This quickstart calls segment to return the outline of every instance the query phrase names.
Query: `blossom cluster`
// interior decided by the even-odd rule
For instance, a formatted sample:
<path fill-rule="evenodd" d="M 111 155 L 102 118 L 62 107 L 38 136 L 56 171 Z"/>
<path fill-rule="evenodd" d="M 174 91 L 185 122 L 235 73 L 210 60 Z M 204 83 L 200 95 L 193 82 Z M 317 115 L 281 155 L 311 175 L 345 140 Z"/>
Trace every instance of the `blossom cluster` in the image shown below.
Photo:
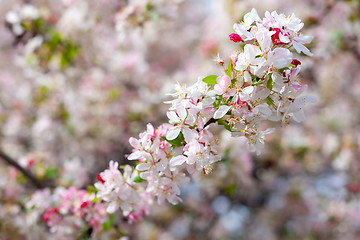
<path fill-rule="evenodd" d="M 107 221 L 109 217 L 104 206 L 101 202 L 94 202 L 94 195 L 84 190 L 71 187 L 67 189 L 61 188 L 56 189 L 56 190 L 52 196 L 48 189 L 35 192 L 26 206 L 29 209 L 35 208 L 37 212 L 42 213 L 42 219 L 49 228 L 51 233 L 58 233 L 66 235 L 69 234 L 73 234 L 74 227 L 78 229 L 90 229 L 95 232 L 101 230 L 103 223 Z"/>
<path fill-rule="evenodd" d="M 307 89 L 307 85 L 302 85 L 297 77 L 300 70 L 301 62 L 295 58 L 291 50 L 311 56 L 312 52 L 303 44 L 310 44 L 312 37 L 299 34 L 304 24 L 294 14 L 286 16 L 275 11 L 271 13 L 266 12 L 263 20 L 259 17 L 255 9 L 245 15 L 242 22 L 234 24 L 234 33 L 229 35 L 230 39 L 240 45 L 236 54 L 230 57 L 228 67 L 221 76 L 213 75 L 205 77 L 200 77 L 194 85 L 188 87 L 184 84 L 177 84 L 175 93 L 170 94 L 174 99 L 167 102 L 171 105 L 167 114 L 170 124 L 164 124 L 156 129 L 149 123 L 146 131 L 140 134 L 139 139 L 130 138 L 129 142 L 134 149 L 127 160 L 138 160 L 136 167 L 125 166 L 123 174 L 119 171 L 117 163 L 110 161 L 110 168 L 99 174 L 99 181 L 94 185 L 98 190 L 97 197 L 108 203 L 107 212 L 113 212 L 120 207 L 125 216 L 140 216 L 148 211 L 154 197 L 160 205 L 165 199 L 172 204 L 177 204 L 180 200 L 180 185 L 190 181 L 187 175 L 192 175 L 197 172 L 208 174 L 213 170 L 213 164 L 222 159 L 216 148 L 218 142 L 210 130 L 210 124 L 215 123 L 221 125 L 235 137 L 244 136 L 249 150 L 260 154 L 264 146 L 265 136 L 275 130 L 270 128 L 261 131 L 261 125 L 265 120 L 280 121 L 287 124 L 292 119 L 300 123 L 305 119 L 303 107 L 307 103 L 315 101 L 314 97 L 301 94 Z M 217 61 L 219 65 L 224 65 L 225 61 L 218 57 Z"/>

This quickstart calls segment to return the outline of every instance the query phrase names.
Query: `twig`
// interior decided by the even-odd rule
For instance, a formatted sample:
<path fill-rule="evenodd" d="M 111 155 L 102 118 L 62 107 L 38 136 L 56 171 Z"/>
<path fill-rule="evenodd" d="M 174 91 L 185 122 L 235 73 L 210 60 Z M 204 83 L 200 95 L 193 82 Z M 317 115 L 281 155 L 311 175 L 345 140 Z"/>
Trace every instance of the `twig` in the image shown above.
<path fill-rule="evenodd" d="M 43 184 L 34 177 L 31 172 L 30 172 L 18 164 L 18 162 L 17 162 L 2 151 L 0 149 L 0 158 L 4 160 L 5 162 L 14 167 L 26 176 L 30 181 L 36 188 L 40 189 L 44 188 Z"/>
<path fill-rule="evenodd" d="M 212 118 L 206 122 L 203 128 L 204 129 L 209 125 L 213 123 L 217 122 L 217 120 L 213 118 Z"/>

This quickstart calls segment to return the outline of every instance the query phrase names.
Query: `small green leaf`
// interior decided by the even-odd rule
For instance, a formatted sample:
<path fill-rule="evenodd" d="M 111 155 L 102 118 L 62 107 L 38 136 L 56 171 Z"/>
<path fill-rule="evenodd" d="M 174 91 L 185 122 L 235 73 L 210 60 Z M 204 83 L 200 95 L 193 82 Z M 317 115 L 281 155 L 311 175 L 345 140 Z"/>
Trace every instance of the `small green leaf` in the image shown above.
<path fill-rule="evenodd" d="M 274 83 L 274 82 L 271 75 L 270 76 L 269 80 L 268 78 L 267 87 L 268 89 L 272 90 Z"/>
<path fill-rule="evenodd" d="M 236 194 L 237 186 L 234 184 L 230 184 L 226 186 L 224 190 L 226 195 L 230 196 L 234 194 L 235 192 Z"/>
<path fill-rule="evenodd" d="M 107 221 L 103 223 L 102 226 L 103 231 L 108 231 L 109 230 L 111 226 L 111 222 L 109 221 Z"/>
<path fill-rule="evenodd" d="M 89 193 L 93 193 L 99 191 L 92 185 L 90 185 L 86 187 L 87 192 Z"/>
<path fill-rule="evenodd" d="M 208 84 L 213 85 L 217 84 L 216 80 L 218 76 L 216 75 L 210 75 L 202 79 L 202 81 Z"/>
<path fill-rule="evenodd" d="M 176 136 L 178 137 L 172 140 L 169 140 L 164 137 L 162 137 L 162 139 L 167 141 L 169 143 L 174 147 L 178 147 L 186 145 L 185 144 L 184 136 L 183 135 L 181 131 L 178 136 Z"/>
<path fill-rule="evenodd" d="M 270 97 L 266 97 L 268 98 L 265 98 L 266 103 L 270 106 L 272 105 L 273 101 Z"/>
<path fill-rule="evenodd" d="M 222 119 L 221 119 L 217 121 L 218 123 L 218 125 L 223 125 L 225 129 L 229 131 L 230 132 L 232 132 L 231 128 L 228 122 Z"/>
<path fill-rule="evenodd" d="M 51 179 L 55 179 L 57 177 L 58 173 L 57 169 L 53 167 L 48 167 L 45 172 L 45 178 Z"/>
<path fill-rule="evenodd" d="M 231 59 L 229 60 L 228 69 L 227 68 L 226 73 L 231 79 L 232 67 L 232 60 Z"/>
<path fill-rule="evenodd" d="M 138 183 L 139 183 L 147 181 L 143 179 L 139 176 L 136 176 L 133 180 L 133 182 Z"/>

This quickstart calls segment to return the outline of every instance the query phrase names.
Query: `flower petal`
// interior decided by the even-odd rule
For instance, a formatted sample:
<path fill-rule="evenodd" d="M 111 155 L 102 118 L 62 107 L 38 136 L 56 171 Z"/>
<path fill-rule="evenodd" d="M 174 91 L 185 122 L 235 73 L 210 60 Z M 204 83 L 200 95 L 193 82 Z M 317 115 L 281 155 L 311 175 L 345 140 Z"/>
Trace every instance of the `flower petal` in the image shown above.
<path fill-rule="evenodd" d="M 216 119 L 220 119 L 221 118 L 229 111 L 230 107 L 231 106 L 223 105 L 214 113 L 214 117 L 212 118 Z"/>

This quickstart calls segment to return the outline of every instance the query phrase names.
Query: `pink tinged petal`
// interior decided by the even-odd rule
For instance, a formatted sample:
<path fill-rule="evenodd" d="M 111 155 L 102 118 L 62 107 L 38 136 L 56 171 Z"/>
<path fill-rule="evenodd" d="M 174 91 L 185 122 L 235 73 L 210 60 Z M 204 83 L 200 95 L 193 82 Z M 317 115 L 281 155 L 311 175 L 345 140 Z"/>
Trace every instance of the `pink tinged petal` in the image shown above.
<path fill-rule="evenodd" d="M 236 90 L 237 89 L 233 88 L 229 90 L 228 93 L 229 96 L 234 96 L 236 92 Z"/>
<path fill-rule="evenodd" d="M 196 170 L 194 165 L 186 165 L 186 168 L 189 174 L 194 174 Z"/>
<path fill-rule="evenodd" d="M 155 130 L 152 124 L 150 123 L 148 123 L 147 126 L 147 132 L 150 134 L 154 135 L 155 131 Z"/>
<path fill-rule="evenodd" d="M 226 76 L 221 76 L 216 79 L 218 80 L 216 80 L 218 85 L 222 88 L 225 89 L 229 87 L 231 83 L 231 80 L 229 76 L 225 75 Z"/>
<path fill-rule="evenodd" d="M 214 90 L 216 94 L 221 95 L 223 94 L 223 90 L 217 83 L 214 87 Z"/>
<path fill-rule="evenodd" d="M 173 166 L 177 166 L 182 165 L 186 160 L 188 158 L 182 155 L 178 155 L 180 156 L 177 156 L 171 159 L 169 163 L 169 165 L 173 167 Z"/>
<path fill-rule="evenodd" d="M 180 129 L 177 127 L 173 127 L 169 129 L 166 136 L 166 139 L 171 140 L 176 139 L 180 132 Z"/>
<path fill-rule="evenodd" d="M 221 118 L 229 111 L 230 107 L 231 106 L 223 105 L 214 113 L 214 119 L 219 119 Z"/>
<path fill-rule="evenodd" d="M 268 97 L 271 91 L 267 88 L 264 88 L 262 89 L 256 93 L 256 96 L 261 99 L 264 99 Z"/>
<path fill-rule="evenodd" d="M 129 140 L 130 145 L 134 148 L 137 149 L 140 147 L 139 141 L 135 138 L 134 137 L 130 137 Z"/>

